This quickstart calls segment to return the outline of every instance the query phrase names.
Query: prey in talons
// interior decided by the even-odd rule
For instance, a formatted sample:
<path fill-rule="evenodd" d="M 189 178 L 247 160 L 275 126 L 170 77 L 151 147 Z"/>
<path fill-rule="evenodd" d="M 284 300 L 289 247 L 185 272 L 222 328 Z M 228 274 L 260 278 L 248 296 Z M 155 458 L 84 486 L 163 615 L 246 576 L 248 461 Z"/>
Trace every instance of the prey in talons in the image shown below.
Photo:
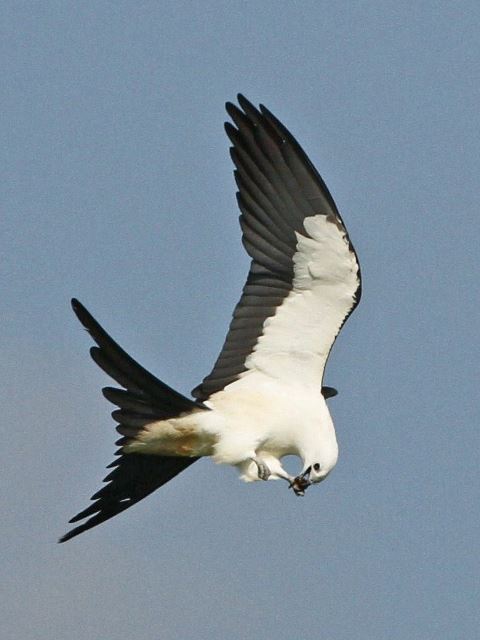
<path fill-rule="evenodd" d="M 313 483 L 310 479 L 311 467 L 310 465 L 303 473 L 294 478 L 292 482 L 289 484 L 289 488 L 292 488 L 296 496 L 304 496 L 306 489 Z"/>

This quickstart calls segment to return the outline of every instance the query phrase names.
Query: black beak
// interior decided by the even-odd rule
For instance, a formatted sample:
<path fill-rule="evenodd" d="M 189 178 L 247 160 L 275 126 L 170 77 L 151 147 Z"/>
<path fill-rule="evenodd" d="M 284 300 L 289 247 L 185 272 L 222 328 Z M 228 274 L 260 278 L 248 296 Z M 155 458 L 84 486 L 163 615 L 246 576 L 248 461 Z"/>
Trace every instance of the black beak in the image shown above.
<path fill-rule="evenodd" d="M 292 488 L 297 496 L 305 496 L 305 491 L 311 483 L 309 477 L 311 470 L 311 466 L 309 466 L 303 473 L 295 478 L 288 488 Z"/>

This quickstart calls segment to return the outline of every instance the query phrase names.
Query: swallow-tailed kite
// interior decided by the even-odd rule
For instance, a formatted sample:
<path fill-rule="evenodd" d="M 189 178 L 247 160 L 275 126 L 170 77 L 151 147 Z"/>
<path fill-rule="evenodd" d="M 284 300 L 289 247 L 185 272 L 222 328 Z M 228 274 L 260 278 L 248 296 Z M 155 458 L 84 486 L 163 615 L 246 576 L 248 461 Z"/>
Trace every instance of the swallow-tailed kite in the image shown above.
<path fill-rule="evenodd" d="M 338 450 L 334 426 L 325 400 L 337 392 L 322 385 L 325 366 L 335 338 L 360 299 L 361 281 L 357 257 L 340 215 L 326 185 L 296 140 L 279 120 L 264 106 L 257 108 L 239 94 L 239 107 L 227 102 L 226 109 L 233 123 L 226 124 L 234 166 L 243 243 L 252 261 L 240 301 L 235 308 L 225 343 L 211 372 L 192 392 L 194 400 L 183 396 L 152 375 L 122 350 L 77 300 L 72 301 L 73 310 L 96 344 L 90 352 L 93 359 L 121 388 L 105 387 L 102 394 L 118 408 L 111 413 L 122 437 L 115 443 L 120 447 L 105 484 L 92 498 L 93 503 L 69 521 L 73 523 L 87 519 L 61 538 L 63 542 L 112 517 L 149 495 L 201 457 L 211 456 L 215 462 L 236 466 L 245 481 L 284 479 L 297 495 L 303 495 L 307 487 L 325 479 L 337 462 Z M 281 465 L 285 455 L 299 455 L 303 464 L 301 473 L 293 478 Z"/>

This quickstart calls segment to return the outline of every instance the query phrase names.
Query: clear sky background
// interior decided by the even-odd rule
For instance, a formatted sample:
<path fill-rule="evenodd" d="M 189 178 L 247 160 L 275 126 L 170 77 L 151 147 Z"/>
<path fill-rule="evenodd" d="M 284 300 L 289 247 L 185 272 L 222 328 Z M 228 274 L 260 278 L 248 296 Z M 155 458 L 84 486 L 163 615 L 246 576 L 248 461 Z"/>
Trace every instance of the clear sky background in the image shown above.
<path fill-rule="evenodd" d="M 446 640 L 474 638 L 479 628 L 479 418 L 480 6 L 478 2 L 382 1 L 176 2 L 3 2 L 0 45 L 2 64 L 1 147 L 1 346 L 2 458 L 1 463 L 2 637 L 16 640 L 209 638 Z M 241 91 L 255 103 L 264 102 L 295 134 L 324 177 L 342 213 L 361 260 L 364 280 L 363 301 L 336 342 L 325 381 L 341 391 L 330 403 L 340 443 L 340 460 L 329 480 L 297 499 L 284 483 L 242 484 L 234 471 L 203 460 L 130 511 L 62 546 L 55 544 L 73 514 L 86 506 L 112 458 L 116 433 L 100 388 L 109 382 L 88 357 L 90 341 L 70 310 L 69 299 L 75 294 L 133 356 L 162 379 L 185 394 L 208 373 L 221 346 L 249 264 L 241 246 L 228 142 L 223 131 L 224 103 Z"/>

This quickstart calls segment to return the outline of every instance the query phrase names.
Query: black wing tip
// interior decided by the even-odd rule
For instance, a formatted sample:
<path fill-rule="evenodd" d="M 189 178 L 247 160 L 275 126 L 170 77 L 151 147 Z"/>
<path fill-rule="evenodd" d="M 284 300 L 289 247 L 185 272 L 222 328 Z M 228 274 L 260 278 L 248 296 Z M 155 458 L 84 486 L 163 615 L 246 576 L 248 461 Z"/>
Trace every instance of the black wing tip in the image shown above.
<path fill-rule="evenodd" d="M 234 120 L 239 117 L 245 117 L 246 110 L 242 110 L 241 100 L 238 99 L 239 105 L 236 104 L 228 100 L 225 104 L 225 108 L 229 116 Z M 244 100 L 249 104 L 247 100 L 242 97 L 242 101 Z M 254 109 L 253 104 L 250 108 Z"/>
<path fill-rule="evenodd" d="M 232 142 L 233 142 L 232 137 L 231 139 L 232 134 L 234 136 L 236 135 L 238 131 L 234 125 L 230 122 L 226 121 L 224 124 L 224 128 L 227 135 Z"/>
<path fill-rule="evenodd" d="M 240 92 L 239 91 L 236 95 L 237 100 L 239 104 L 243 102 L 250 104 L 251 104 L 247 98 Z M 238 108 L 235 104 L 230 101 L 226 101 L 225 105 L 227 109 L 227 106 L 233 106 L 234 108 Z"/>
<path fill-rule="evenodd" d="M 91 324 L 95 322 L 95 321 L 89 312 L 83 304 L 76 298 L 71 298 L 71 306 L 73 311 L 80 322 L 88 331 Z"/>
<path fill-rule="evenodd" d="M 253 111 L 253 112 L 258 114 L 258 110 L 243 94 L 239 93 L 237 95 L 237 100 L 240 106 L 244 111 L 246 113 L 249 111 Z"/>
<path fill-rule="evenodd" d="M 271 119 L 276 123 L 281 124 L 279 120 L 274 115 L 263 103 L 261 103 L 260 102 L 259 109 L 263 116 L 269 119 Z"/>
<path fill-rule="evenodd" d="M 228 100 L 225 104 L 225 109 L 229 115 L 241 113 L 243 115 L 253 115 L 257 118 L 261 115 L 260 110 L 249 100 L 241 93 L 237 93 L 237 99 L 238 105 Z M 263 107 L 260 105 L 260 109 Z"/>
<path fill-rule="evenodd" d="M 232 112 L 238 111 L 238 106 L 234 103 L 230 101 L 227 101 L 225 104 L 225 108 L 228 114 L 229 114 Z"/>

